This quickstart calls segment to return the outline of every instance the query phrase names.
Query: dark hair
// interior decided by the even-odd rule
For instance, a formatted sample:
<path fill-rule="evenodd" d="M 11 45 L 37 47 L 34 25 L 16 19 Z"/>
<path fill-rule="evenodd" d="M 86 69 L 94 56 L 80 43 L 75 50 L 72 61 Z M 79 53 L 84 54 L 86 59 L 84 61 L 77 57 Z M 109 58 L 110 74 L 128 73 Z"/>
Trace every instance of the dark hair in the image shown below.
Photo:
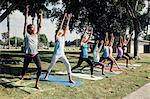
<path fill-rule="evenodd" d="M 27 27 L 27 29 L 31 29 L 32 25 L 33 24 L 29 24 Z"/>
<path fill-rule="evenodd" d="M 81 39 L 82 41 L 82 39 L 85 34 L 82 34 Z"/>

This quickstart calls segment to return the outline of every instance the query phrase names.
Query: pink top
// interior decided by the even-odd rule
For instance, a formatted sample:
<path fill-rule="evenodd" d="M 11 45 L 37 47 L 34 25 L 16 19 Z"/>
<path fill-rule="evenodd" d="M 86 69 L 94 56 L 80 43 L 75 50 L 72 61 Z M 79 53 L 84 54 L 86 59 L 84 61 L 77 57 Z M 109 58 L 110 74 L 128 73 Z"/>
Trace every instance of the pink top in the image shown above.
<path fill-rule="evenodd" d="M 110 45 L 109 50 L 109 56 L 112 56 L 113 50 L 113 49 Z"/>

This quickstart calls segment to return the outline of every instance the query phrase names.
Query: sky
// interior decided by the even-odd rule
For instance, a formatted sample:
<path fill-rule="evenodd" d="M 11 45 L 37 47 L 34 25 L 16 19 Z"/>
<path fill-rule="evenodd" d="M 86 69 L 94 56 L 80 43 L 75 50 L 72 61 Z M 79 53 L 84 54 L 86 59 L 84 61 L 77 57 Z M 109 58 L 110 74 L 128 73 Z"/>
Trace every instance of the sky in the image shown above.
<path fill-rule="evenodd" d="M 10 13 L 10 35 L 11 37 L 16 36 L 23 38 L 23 32 L 24 22 L 24 18 L 23 14 L 18 11 L 14 11 L 11 15 Z M 49 20 L 51 19 L 42 19 L 42 27 L 40 33 L 43 34 L 43 33 L 46 34 L 47 37 L 49 41 L 54 41 L 54 36 L 56 28 L 56 26 L 55 22 L 53 23 Z M 69 40 L 71 41 L 75 39 L 80 38 L 80 34 L 76 34 L 75 32 L 71 33 L 67 33 L 69 34 L 67 35 L 66 40 L 69 41 Z M 6 19 L 0 23 L 0 33 L 8 32 L 7 31 L 7 19 Z M 142 15 L 144 13 L 147 12 L 148 7 L 148 3 L 149 2 L 145 1 L 146 6 L 145 7 L 141 12 Z M 31 23 L 31 17 L 29 17 L 28 22 L 28 24 Z M 150 25 L 149 27 L 149 34 L 150 32 Z M 2 39 L 1 34 L 0 35 L 0 39 Z M 36 24 L 36 20 L 35 18 L 35 22 Z"/>
<path fill-rule="evenodd" d="M 16 36 L 23 38 L 23 32 L 24 22 L 24 18 L 23 14 L 18 11 L 14 11 L 13 14 L 10 15 L 10 35 L 11 37 Z M 42 27 L 40 33 L 42 34 L 46 34 L 47 37 L 49 41 L 54 41 L 54 36 L 56 28 L 56 26 L 55 22 L 53 23 L 49 20 L 51 19 L 44 19 L 43 17 L 42 21 L 42 25 L 41 25 Z M 7 17 L 5 20 L 0 23 L 0 33 L 8 32 L 7 31 Z M 66 40 L 69 41 L 69 40 L 71 41 L 77 38 L 78 36 L 78 39 L 80 35 L 77 34 L 73 32 L 74 33 L 68 33 L 67 37 L 66 35 Z M 28 19 L 28 23 L 29 25 L 32 21 L 30 20 L 32 20 L 30 16 Z M 35 27 L 36 25 L 36 17 L 35 19 Z M 0 38 L 1 40 L 1 36 Z"/>

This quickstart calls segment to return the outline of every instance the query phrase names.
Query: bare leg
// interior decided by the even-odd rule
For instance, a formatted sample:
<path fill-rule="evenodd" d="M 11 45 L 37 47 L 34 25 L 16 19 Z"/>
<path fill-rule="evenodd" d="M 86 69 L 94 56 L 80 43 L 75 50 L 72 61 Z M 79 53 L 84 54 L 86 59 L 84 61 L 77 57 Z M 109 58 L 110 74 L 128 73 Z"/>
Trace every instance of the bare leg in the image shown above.
<path fill-rule="evenodd" d="M 104 64 L 101 62 L 99 62 L 95 64 L 95 68 L 97 64 L 98 65 L 102 66 L 102 75 L 106 75 L 104 73 Z"/>
<path fill-rule="evenodd" d="M 109 57 L 108 56 L 108 60 L 112 61 L 111 62 L 110 72 L 112 72 L 113 62 L 113 60 Z"/>

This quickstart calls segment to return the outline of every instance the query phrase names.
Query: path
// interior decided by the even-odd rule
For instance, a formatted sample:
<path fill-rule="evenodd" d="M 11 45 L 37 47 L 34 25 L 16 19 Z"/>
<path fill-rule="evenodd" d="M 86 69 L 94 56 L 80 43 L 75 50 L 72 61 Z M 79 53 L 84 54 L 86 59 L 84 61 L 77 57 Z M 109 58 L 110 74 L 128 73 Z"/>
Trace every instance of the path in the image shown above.
<path fill-rule="evenodd" d="M 145 85 L 134 92 L 133 92 L 130 94 L 124 97 L 123 99 L 150 99 L 150 83 L 149 83 Z"/>

